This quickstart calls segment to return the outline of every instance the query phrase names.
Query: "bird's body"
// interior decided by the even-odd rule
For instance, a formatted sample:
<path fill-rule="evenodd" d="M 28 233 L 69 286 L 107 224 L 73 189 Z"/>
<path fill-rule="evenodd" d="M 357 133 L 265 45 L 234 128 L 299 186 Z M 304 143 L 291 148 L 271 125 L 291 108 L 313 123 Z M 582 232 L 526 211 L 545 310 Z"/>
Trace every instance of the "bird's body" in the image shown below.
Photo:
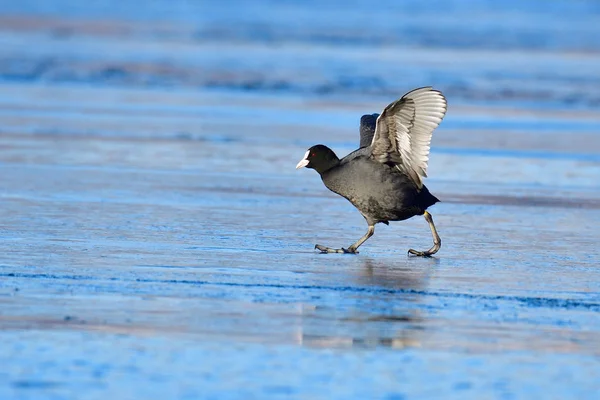
<path fill-rule="evenodd" d="M 398 168 L 377 162 L 368 156 L 363 149 L 359 149 L 340 160 L 339 163 L 321 174 L 322 181 L 328 189 L 349 200 L 361 213 L 369 225 L 404 220 L 416 215 L 422 215 L 428 207 L 439 201 L 436 197 L 430 194 L 428 189 L 424 185 L 420 191 L 409 177 L 402 173 Z M 346 176 L 352 176 L 353 180 L 348 180 Z"/>
<path fill-rule="evenodd" d="M 412 255 L 429 256 L 440 250 L 441 242 L 427 208 L 439 201 L 436 197 L 432 195 L 422 181 L 426 174 L 431 137 L 434 129 L 439 125 L 446 112 L 446 101 L 443 95 L 429 87 L 413 90 L 386 107 L 381 114 L 368 114 L 361 117 L 360 134 L 360 148 L 341 159 L 329 148 L 323 145 L 316 145 L 310 148 L 297 166 L 315 169 L 320 175 L 327 188 L 347 199 L 359 210 L 369 225 L 367 233 L 349 248 L 334 249 L 319 245 L 314 246 L 323 252 L 332 253 L 356 253 L 358 247 L 374 234 L 374 225 L 381 222 L 387 224 L 391 221 L 401 221 L 416 215 L 423 215 L 429 224 L 434 238 L 434 246 L 426 251 L 408 250 Z"/>

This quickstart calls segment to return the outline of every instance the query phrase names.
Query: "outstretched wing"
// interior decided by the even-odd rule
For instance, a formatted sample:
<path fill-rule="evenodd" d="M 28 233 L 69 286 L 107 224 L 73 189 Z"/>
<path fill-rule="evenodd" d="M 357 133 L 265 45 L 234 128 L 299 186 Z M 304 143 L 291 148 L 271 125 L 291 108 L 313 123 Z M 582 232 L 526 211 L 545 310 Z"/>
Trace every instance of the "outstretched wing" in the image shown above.
<path fill-rule="evenodd" d="M 367 114 L 362 116 L 360 122 L 360 148 L 368 147 L 372 142 L 373 137 L 375 133 L 376 123 L 379 114 L 375 113 L 376 114 Z"/>
<path fill-rule="evenodd" d="M 376 161 L 386 164 L 395 165 L 409 176 L 420 189 L 423 185 L 422 179 L 427 176 L 426 172 L 428 163 L 432 133 L 442 120 L 447 110 L 447 103 L 445 98 L 440 92 L 429 87 L 424 87 L 409 92 L 400 99 L 388 105 L 377 119 L 375 132 L 371 146 L 371 155 Z"/>

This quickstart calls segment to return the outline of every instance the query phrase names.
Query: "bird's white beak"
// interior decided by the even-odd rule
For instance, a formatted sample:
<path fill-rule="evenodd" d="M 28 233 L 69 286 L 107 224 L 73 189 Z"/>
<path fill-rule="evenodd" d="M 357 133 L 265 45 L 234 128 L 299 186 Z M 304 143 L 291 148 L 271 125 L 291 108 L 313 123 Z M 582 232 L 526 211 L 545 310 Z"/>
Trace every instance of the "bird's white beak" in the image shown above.
<path fill-rule="evenodd" d="M 308 155 L 309 157 L 309 151 L 307 151 L 304 156 L 303 159 L 300 160 L 296 166 L 296 170 L 297 169 L 304 167 L 309 164 Z"/>

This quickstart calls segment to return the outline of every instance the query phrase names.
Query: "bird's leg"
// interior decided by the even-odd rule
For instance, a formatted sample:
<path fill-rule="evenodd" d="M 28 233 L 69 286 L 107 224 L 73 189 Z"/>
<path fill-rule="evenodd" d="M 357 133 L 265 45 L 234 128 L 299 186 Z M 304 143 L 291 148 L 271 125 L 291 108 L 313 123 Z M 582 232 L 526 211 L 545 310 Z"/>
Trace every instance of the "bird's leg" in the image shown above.
<path fill-rule="evenodd" d="M 427 251 L 417 251 L 413 249 L 408 249 L 408 253 L 413 255 L 418 256 L 428 257 L 434 254 L 440 249 L 441 245 L 441 240 L 436 230 L 431 214 L 426 211 L 424 213 L 424 217 L 428 223 L 432 233 L 434 245 Z"/>
<path fill-rule="evenodd" d="M 356 254 L 358 253 L 357 249 L 369 238 L 374 234 L 374 225 L 369 225 L 367 233 L 363 236 L 356 242 L 347 249 L 342 248 L 340 249 L 335 249 L 320 245 L 315 245 L 315 249 L 321 250 L 321 253 L 347 253 Z"/>

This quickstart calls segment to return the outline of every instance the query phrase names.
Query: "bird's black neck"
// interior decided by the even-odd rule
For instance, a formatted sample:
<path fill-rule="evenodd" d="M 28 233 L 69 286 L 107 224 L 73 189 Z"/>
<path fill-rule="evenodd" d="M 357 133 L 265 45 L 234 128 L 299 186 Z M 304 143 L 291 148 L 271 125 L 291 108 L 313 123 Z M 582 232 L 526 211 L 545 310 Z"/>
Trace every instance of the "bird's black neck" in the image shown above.
<path fill-rule="evenodd" d="M 315 167 L 315 169 L 321 176 L 325 173 L 338 165 L 339 165 L 339 159 L 336 160 L 326 164 L 319 164 L 319 165 Z"/>

